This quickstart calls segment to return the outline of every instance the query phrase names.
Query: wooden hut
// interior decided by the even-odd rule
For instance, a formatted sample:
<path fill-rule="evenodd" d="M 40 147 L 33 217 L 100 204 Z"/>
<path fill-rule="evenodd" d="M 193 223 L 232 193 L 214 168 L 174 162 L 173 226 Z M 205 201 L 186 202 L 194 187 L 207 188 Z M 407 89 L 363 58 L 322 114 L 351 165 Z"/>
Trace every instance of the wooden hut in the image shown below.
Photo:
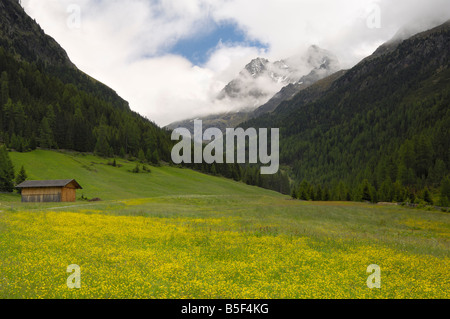
<path fill-rule="evenodd" d="M 37 181 L 26 181 L 15 187 L 21 189 L 22 198 L 22 202 L 76 202 L 76 190 L 83 188 L 73 179 L 71 180 L 59 180 Z"/>

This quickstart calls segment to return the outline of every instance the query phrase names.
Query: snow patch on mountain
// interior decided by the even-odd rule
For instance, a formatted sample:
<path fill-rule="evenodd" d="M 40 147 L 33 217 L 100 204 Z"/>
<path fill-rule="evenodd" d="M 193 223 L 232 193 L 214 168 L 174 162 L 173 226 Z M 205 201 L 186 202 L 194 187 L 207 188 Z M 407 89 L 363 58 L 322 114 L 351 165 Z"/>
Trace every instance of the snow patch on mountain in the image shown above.
<path fill-rule="evenodd" d="M 265 58 L 258 57 L 245 66 L 238 76 L 225 86 L 217 97 L 217 101 L 233 105 L 232 110 L 251 111 L 267 102 L 272 97 L 284 87 L 290 84 L 298 84 L 302 79 L 305 76 L 316 70 L 316 73 L 330 74 L 339 70 L 340 66 L 336 57 L 330 52 L 313 45 L 304 53 L 281 60 L 272 62 Z"/>

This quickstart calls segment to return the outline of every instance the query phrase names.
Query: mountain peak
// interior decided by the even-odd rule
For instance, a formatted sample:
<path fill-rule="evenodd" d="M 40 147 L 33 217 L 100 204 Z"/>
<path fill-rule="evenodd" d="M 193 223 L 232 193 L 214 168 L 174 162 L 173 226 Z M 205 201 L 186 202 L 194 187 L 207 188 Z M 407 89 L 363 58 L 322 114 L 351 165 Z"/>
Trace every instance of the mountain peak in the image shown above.
<path fill-rule="evenodd" d="M 247 70 L 252 77 L 255 78 L 259 76 L 265 71 L 266 71 L 266 67 L 269 62 L 269 60 L 262 58 L 258 57 L 250 62 L 250 63 L 246 65 L 245 70 Z"/>
<path fill-rule="evenodd" d="M 226 103 L 230 103 L 230 111 L 219 114 L 213 114 L 202 117 L 205 127 L 217 127 L 223 130 L 228 127 L 232 127 L 259 114 L 271 112 L 284 100 L 292 97 L 292 95 L 339 70 L 339 61 L 332 53 L 313 44 L 307 51 L 292 57 L 272 62 L 265 58 L 258 57 L 250 61 L 234 80 L 228 83 L 217 96 L 217 100 Z M 172 129 L 179 127 L 193 128 L 190 120 L 171 123 L 168 127 Z"/>
<path fill-rule="evenodd" d="M 316 45 L 312 45 L 307 51 L 292 57 L 272 62 L 265 58 L 259 57 L 254 59 L 239 73 L 238 77 L 231 81 L 219 94 L 218 99 L 222 100 L 227 98 L 233 100 L 234 105 L 238 104 L 242 104 L 241 109 L 253 109 L 267 102 L 273 95 L 281 90 L 284 86 L 302 81 L 303 78 L 313 72 L 314 79 L 322 77 L 338 71 L 340 67 L 338 59 L 330 52 L 321 48 Z"/>

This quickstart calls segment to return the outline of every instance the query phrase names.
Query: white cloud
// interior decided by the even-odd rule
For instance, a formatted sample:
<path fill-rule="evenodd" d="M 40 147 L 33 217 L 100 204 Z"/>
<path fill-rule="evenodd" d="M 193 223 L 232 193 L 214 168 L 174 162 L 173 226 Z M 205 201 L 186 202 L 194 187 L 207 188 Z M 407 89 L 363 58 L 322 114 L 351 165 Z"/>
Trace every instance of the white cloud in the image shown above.
<path fill-rule="evenodd" d="M 211 103 L 211 98 L 255 56 L 265 56 L 273 60 L 290 56 L 302 51 L 311 44 L 316 44 L 335 53 L 345 67 L 350 67 L 375 50 L 377 46 L 388 40 L 405 24 L 422 18 L 419 29 L 425 29 L 433 19 L 441 22 L 450 17 L 448 0 L 338 0 L 160 0 L 156 1 L 132 0 L 21 0 L 24 7 L 46 32 L 57 40 L 68 53 L 72 61 L 82 70 L 113 88 L 125 99 L 129 101 L 132 109 L 163 125 L 192 116 L 224 110 L 224 105 Z M 220 43 L 210 52 L 209 61 L 202 66 L 194 66 L 184 58 L 168 54 L 170 47 L 181 39 L 187 39 L 208 31 L 211 21 L 236 23 L 250 40 L 257 40 L 268 45 L 268 51 L 240 44 Z M 368 10 L 375 3 L 381 8 L 381 29 L 370 29 L 367 25 Z M 81 8 L 81 23 L 79 29 L 69 28 L 67 22 L 70 16 L 66 9 L 73 3 Z"/>
<path fill-rule="evenodd" d="M 116 81 L 112 86 L 122 88 L 117 92 L 123 96 L 129 96 L 130 105 L 139 105 L 142 107 L 141 112 L 151 119 L 163 125 L 171 122 L 173 118 L 185 118 L 193 115 L 192 111 L 195 110 L 200 114 L 208 112 L 208 93 L 210 84 L 214 75 L 211 71 L 191 65 L 189 61 L 177 56 L 164 56 L 164 57 L 142 60 L 123 66 L 119 69 L 111 69 L 108 77 Z"/>

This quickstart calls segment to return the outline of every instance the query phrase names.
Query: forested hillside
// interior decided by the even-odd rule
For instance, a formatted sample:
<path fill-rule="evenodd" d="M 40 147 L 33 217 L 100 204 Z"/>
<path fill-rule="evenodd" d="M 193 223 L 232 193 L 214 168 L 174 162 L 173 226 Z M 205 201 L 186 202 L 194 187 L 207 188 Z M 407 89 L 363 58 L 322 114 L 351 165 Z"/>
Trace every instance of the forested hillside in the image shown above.
<path fill-rule="evenodd" d="M 161 160 L 171 163 L 171 141 L 169 132 L 160 128 L 149 120 L 130 110 L 127 102 L 120 97 L 111 89 L 77 69 L 69 59 L 66 53 L 55 40 L 45 34 L 38 24 L 27 15 L 16 0 L 4 0 L 0 4 L 0 144 L 5 144 L 11 151 L 26 152 L 37 148 L 46 149 L 64 149 L 82 152 L 93 152 L 97 155 L 105 157 L 137 158 L 139 162 L 158 164 Z M 244 167 L 226 164 L 210 165 L 183 165 L 212 175 L 218 175 L 286 193 L 290 191 L 289 181 L 286 175 L 280 173 L 274 176 L 262 177 L 256 167 Z M 8 160 L 4 160 L 0 168 L 0 191 L 12 191 L 13 187 L 14 171 Z M 4 152 L 5 159 L 8 155 Z"/>
<path fill-rule="evenodd" d="M 363 61 L 334 81 L 326 91 L 314 96 L 314 91 L 321 91 L 317 84 L 301 92 L 291 100 L 285 102 L 273 113 L 245 123 L 245 127 L 279 127 L 281 131 L 281 162 L 290 167 L 297 184 L 293 196 L 305 199 L 323 199 L 385 201 L 415 201 L 421 199 L 432 203 L 430 191 L 437 193 L 448 184 L 450 164 L 450 71 L 449 67 L 450 21 L 442 26 L 415 36 L 401 43 L 397 47 Z"/>
<path fill-rule="evenodd" d="M 153 123 L 130 110 L 128 104 L 111 89 L 80 71 L 71 63 L 64 50 L 51 38 L 26 14 L 17 1 L 8 0 L 1 2 L 0 27 L 0 142 L 17 151 L 26 151 L 39 147 L 49 149 L 70 149 L 82 152 L 95 152 L 101 156 L 126 155 L 137 156 L 144 153 L 147 160 L 156 163 L 161 159 L 170 161 L 170 139 L 168 133 L 158 127 Z"/>

